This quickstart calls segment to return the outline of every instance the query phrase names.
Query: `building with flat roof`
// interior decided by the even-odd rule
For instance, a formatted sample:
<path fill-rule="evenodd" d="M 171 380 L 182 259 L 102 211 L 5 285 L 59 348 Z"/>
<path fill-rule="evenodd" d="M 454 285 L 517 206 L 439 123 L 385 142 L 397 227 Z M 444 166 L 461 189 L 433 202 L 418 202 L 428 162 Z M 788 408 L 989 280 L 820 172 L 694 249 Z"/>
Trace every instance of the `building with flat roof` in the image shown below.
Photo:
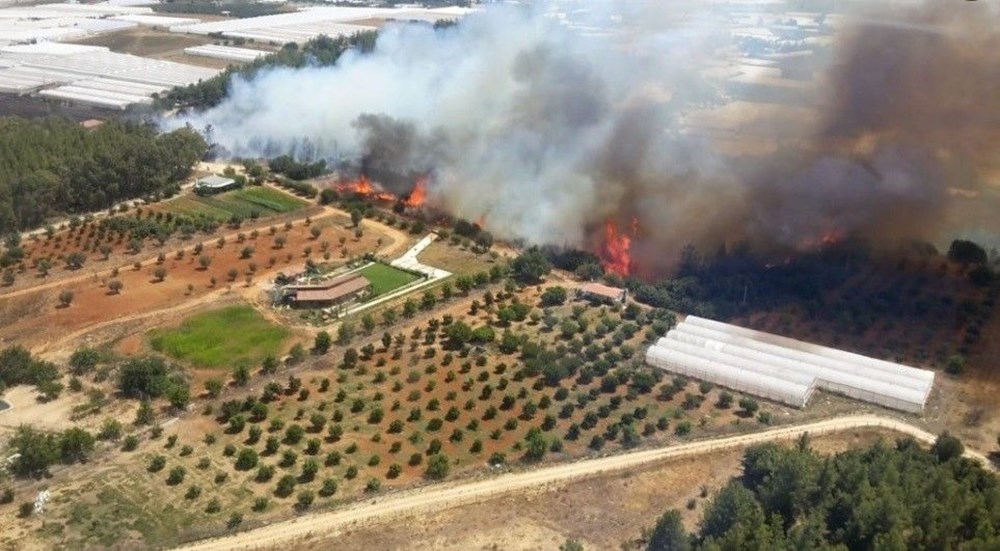
<path fill-rule="evenodd" d="M 591 300 L 613 304 L 618 303 L 624 303 L 627 298 L 627 290 L 625 289 L 609 286 L 598 283 L 588 283 L 580 287 L 577 294 L 582 297 Z"/>

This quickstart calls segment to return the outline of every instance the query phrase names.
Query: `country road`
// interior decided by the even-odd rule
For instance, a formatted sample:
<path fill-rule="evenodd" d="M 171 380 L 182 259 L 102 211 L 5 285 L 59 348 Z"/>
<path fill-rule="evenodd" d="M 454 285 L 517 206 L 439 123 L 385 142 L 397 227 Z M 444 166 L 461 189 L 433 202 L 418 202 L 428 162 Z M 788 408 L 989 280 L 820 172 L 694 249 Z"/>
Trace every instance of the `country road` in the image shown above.
<path fill-rule="evenodd" d="M 487 499 L 502 494 L 635 467 L 658 461 L 741 447 L 757 443 L 798 438 L 803 432 L 820 434 L 864 428 L 880 428 L 902 433 L 925 443 L 932 443 L 936 436 L 918 427 L 899 420 L 872 415 L 842 417 L 811 423 L 776 428 L 752 434 L 729 436 L 575 462 L 524 472 L 506 474 L 478 481 L 440 484 L 376 498 L 352 505 L 343 510 L 313 514 L 231 535 L 194 542 L 179 549 L 207 551 L 216 550 L 276 548 L 294 539 L 311 534 L 329 532 L 350 523 L 427 510 L 437 511 Z M 983 454 L 968 450 L 965 454 L 993 471 L 992 465 Z"/>

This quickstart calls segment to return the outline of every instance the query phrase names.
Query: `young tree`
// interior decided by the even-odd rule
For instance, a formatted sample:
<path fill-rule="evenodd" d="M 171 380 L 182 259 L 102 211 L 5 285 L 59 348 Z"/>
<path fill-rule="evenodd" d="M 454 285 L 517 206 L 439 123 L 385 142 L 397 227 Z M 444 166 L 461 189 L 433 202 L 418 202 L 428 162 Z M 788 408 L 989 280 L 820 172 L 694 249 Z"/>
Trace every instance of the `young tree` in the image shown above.
<path fill-rule="evenodd" d="M 542 294 L 540 298 L 541 304 L 544 307 L 563 305 L 567 299 L 568 294 L 566 288 L 559 286 L 554 286 L 546 289 Z"/>
<path fill-rule="evenodd" d="M 65 289 L 60 292 L 58 297 L 61 307 L 68 307 L 72 302 L 75 296 L 75 292 L 69 289 Z"/>
<path fill-rule="evenodd" d="M 233 368 L 233 380 L 236 386 L 242 387 L 247 385 L 251 377 L 251 373 L 249 365 L 245 362 L 241 362 Z"/>
<path fill-rule="evenodd" d="M 154 269 L 153 274 L 156 281 L 161 282 L 164 280 L 167 275 L 167 270 L 164 266 L 159 266 Z"/>
<path fill-rule="evenodd" d="M 205 381 L 204 385 L 209 398 L 217 398 L 221 393 L 223 387 L 223 383 L 221 379 L 216 378 L 212 378 Z"/>
<path fill-rule="evenodd" d="M 325 354 L 328 352 L 332 344 L 332 337 L 327 331 L 323 330 L 316 334 L 314 341 L 314 345 L 313 349 L 315 353 L 320 355 Z"/>
<path fill-rule="evenodd" d="M 212 259 L 209 255 L 201 255 L 198 260 L 201 271 L 207 270 L 210 265 L 211 265 Z"/>
<path fill-rule="evenodd" d="M 155 411 L 150 401 L 148 400 L 143 400 L 140 404 L 140 406 L 136 414 L 135 425 L 140 426 L 151 424 L 155 419 Z"/>
<path fill-rule="evenodd" d="M 112 279 L 106 284 L 111 293 L 116 295 L 121 293 L 124 286 L 120 279 Z"/>
<path fill-rule="evenodd" d="M 750 397 L 744 397 L 739 401 L 739 405 L 745 416 L 752 417 L 756 413 L 759 408 L 759 403 L 754 399 Z"/>
<path fill-rule="evenodd" d="M 450 473 L 450 463 L 447 457 L 443 454 L 439 453 L 434 453 L 428 460 L 425 475 L 427 478 L 439 480 L 444 478 Z"/>

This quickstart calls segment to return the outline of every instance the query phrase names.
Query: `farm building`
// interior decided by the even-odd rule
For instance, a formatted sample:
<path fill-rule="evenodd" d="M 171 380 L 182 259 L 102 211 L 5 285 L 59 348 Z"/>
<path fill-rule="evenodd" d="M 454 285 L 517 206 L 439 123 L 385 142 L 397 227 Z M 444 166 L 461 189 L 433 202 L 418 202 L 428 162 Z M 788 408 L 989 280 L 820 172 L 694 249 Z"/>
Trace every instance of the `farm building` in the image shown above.
<path fill-rule="evenodd" d="M 625 302 L 627 298 L 627 290 L 598 283 L 587 283 L 580 288 L 577 293 L 581 297 L 590 300 L 612 304 Z"/>
<path fill-rule="evenodd" d="M 194 186 L 194 191 L 201 195 L 206 195 L 220 193 L 238 187 L 235 180 L 227 177 L 211 175 L 197 180 Z"/>
<path fill-rule="evenodd" d="M 915 413 L 922 411 L 935 381 L 933 372 L 792 339 L 693 316 L 689 316 L 647 351 L 646 361 L 649 365 L 797 407 L 804 407 L 815 389 L 821 389 L 890 408 Z"/>
<path fill-rule="evenodd" d="M 371 282 L 358 273 L 349 273 L 315 285 L 292 285 L 285 288 L 286 298 L 292 305 L 302 307 L 328 307 L 343 304 L 350 301 L 364 298 L 371 290 Z"/>

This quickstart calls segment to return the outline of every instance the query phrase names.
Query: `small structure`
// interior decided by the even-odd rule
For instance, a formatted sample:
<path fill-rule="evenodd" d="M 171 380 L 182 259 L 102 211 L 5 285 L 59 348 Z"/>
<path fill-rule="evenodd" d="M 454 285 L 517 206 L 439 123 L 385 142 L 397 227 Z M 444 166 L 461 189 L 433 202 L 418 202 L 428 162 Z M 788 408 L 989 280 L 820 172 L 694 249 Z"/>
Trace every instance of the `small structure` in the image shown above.
<path fill-rule="evenodd" d="M 329 307 L 339 305 L 354 300 L 363 299 L 371 290 L 371 283 L 364 277 L 356 272 L 343 275 L 322 283 L 314 285 L 291 285 L 285 288 L 285 300 L 294 306 L 301 307 Z"/>
<path fill-rule="evenodd" d="M 194 186 L 194 191 L 200 195 L 207 195 L 219 193 L 238 187 L 236 181 L 233 179 L 221 176 L 211 175 L 197 180 Z"/>
<path fill-rule="evenodd" d="M 627 290 L 625 289 L 609 286 L 598 283 L 587 283 L 578 290 L 578 296 L 591 300 L 612 304 L 620 304 L 625 302 L 627 298 Z"/>

